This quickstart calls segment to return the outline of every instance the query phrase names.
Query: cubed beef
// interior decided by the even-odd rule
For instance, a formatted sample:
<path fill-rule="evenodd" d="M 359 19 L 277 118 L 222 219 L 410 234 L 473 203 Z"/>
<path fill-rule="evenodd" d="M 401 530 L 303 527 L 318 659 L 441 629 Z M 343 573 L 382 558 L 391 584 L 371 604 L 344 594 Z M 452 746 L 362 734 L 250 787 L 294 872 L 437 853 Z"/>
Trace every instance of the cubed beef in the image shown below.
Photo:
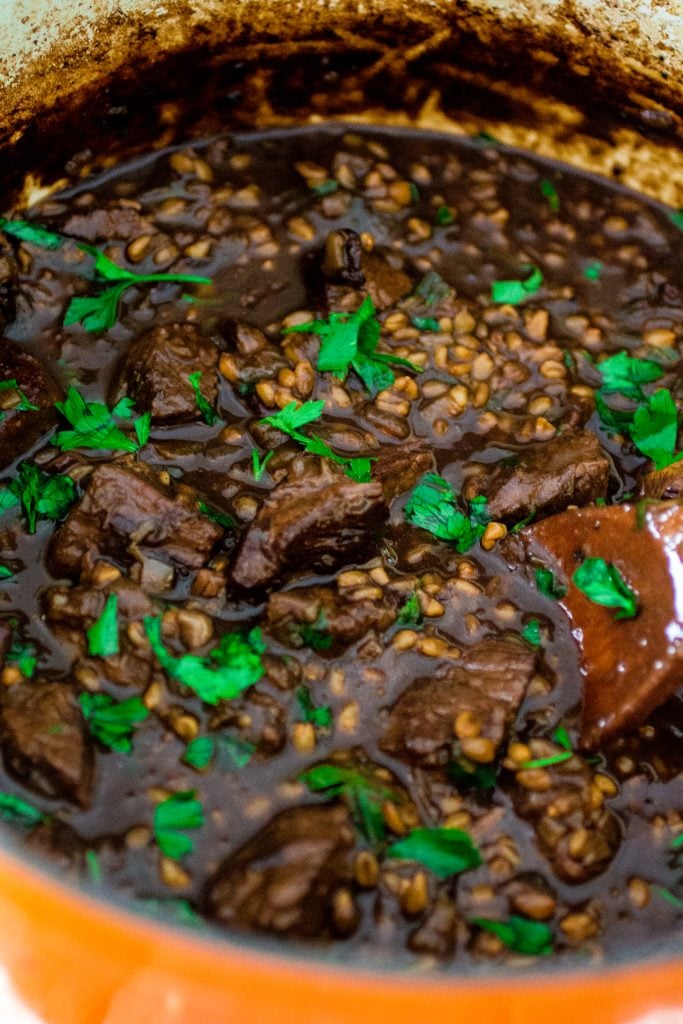
<path fill-rule="evenodd" d="M 115 390 L 114 400 L 124 393 L 134 400 L 138 409 L 151 411 L 153 421 L 160 423 L 177 423 L 195 420 L 201 417 L 194 388 L 189 380 L 190 374 L 200 373 L 199 390 L 212 408 L 217 398 L 217 379 L 218 349 L 215 343 L 204 337 L 193 325 L 185 323 L 174 324 L 156 326 L 136 340 L 129 348 L 120 370 L 118 386 Z"/>
<path fill-rule="evenodd" d="M 350 601 L 328 587 L 314 586 L 300 589 L 277 592 L 270 596 L 266 612 L 267 629 L 282 642 L 292 647 L 316 646 L 306 639 L 306 630 L 314 630 L 320 638 L 329 637 L 334 644 L 347 645 L 363 637 L 372 629 L 382 633 L 392 625 L 396 617 L 396 610 L 388 605 L 370 600 Z"/>
<path fill-rule="evenodd" d="M 223 532 L 221 527 L 198 511 L 196 499 L 185 489 L 161 482 L 157 473 L 149 467 L 139 463 L 129 466 L 114 463 L 98 466 L 91 476 L 83 498 L 70 512 L 65 522 L 53 538 L 50 549 L 51 564 L 56 575 L 77 575 L 101 555 L 122 556 L 148 553 L 190 569 L 200 568 L 206 563 Z"/>
<path fill-rule="evenodd" d="M 8 465 L 29 448 L 57 422 L 57 414 L 53 404 L 62 398 L 61 390 L 38 359 L 12 342 L 3 338 L 0 347 L 0 381 L 16 380 L 17 385 L 31 404 L 38 407 L 37 411 L 31 410 L 22 411 L 17 408 L 22 401 L 18 390 L 12 389 L 0 392 L 0 409 L 3 415 L 0 421 L 0 466 Z"/>
<path fill-rule="evenodd" d="M 335 933 L 332 907 L 335 894 L 340 888 L 347 888 L 353 878 L 351 852 L 354 846 L 354 833 L 346 808 L 339 806 L 309 806 L 293 808 L 280 813 L 238 851 L 222 863 L 207 888 L 207 907 L 209 915 L 227 927 L 309 938 L 326 937 Z"/>
<path fill-rule="evenodd" d="M 594 773 L 576 756 L 569 760 L 543 770 L 551 777 L 551 785 L 546 788 L 517 785 L 511 791 L 516 812 L 534 825 L 539 848 L 550 862 L 556 875 L 568 883 L 583 883 L 603 872 L 616 853 L 621 839 L 620 827 L 614 813 L 604 806 L 603 798 L 595 796 Z M 576 842 L 576 836 L 584 836 L 583 843 Z"/>
<path fill-rule="evenodd" d="M 622 732 L 640 725 L 651 711 L 680 688 L 683 669 L 683 504 L 674 502 L 649 505 L 642 518 L 633 506 L 576 509 L 548 519 L 522 532 L 528 555 L 558 572 L 568 587 L 563 603 L 571 619 L 573 634 L 579 645 L 584 677 L 582 745 L 595 748 Z M 627 585 L 637 594 L 638 606 L 637 617 L 615 619 L 615 609 L 597 604 L 569 581 L 577 568 L 588 557 L 603 559 L 616 568 Z"/>
<path fill-rule="evenodd" d="M 64 224 L 63 233 L 91 243 L 102 241 L 107 242 L 113 240 L 129 241 L 141 235 L 150 233 L 153 229 L 151 223 L 131 206 L 114 206 L 108 209 L 98 208 L 86 212 L 73 214 Z"/>
<path fill-rule="evenodd" d="M 247 589 L 266 586 L 288 570 L 302 570 L 315 567 L 331 568 L 356 556 L 367 558 L 372 532 L 387 516 L 387 507 L 383 499 L 381 485 L 377 483 L 358 483 L 340 474 L 332 473 L 324 469 L 319 476 L 304 476 L 290 483 L 280 483 L 264 501 L 257 515 L 242 537 L 231 571 L 231 578 L 238 586 Z"/>
<path fill-rule="evenodd" d="M 385 500 L 388 504 L 397 496 L 413 488 L 423 475 L 434 470 L 435 463 L 433 454 L 427 450 L 406 445 L 399 447 L 386 447 L 382 449 L 377 459 L 373 464 L 372 478 L 382 485 Z"/>
<path fill-rule="evenodd" d="M 395 756 L 429 767 L 446 765 L 450 758 L 455 738 L 454 724 L 459 712 L 470 712 L 481 726 L 480 735 L 491 740 L 497 750 L 512 725 L 534 671 L 536 656 L 531 647 L 513 634 L 488 637 L 464 653 L 462 662 L 436 675 L 416 680 L 399 697 L 389 712 L 388 723 L 380 742 L 381 749 Z"/>
<path fill-rule="evenodd" d="M 641 481 L 639 497 L 668 500 L 683 498 L 683 460 L 675 462 L 661 470 L 656 470 L 646 474 Z"/>
<path fill-rule="evenodd" d="M 572 431 L 560 435 L 548 442 L 532 445 L 493 466 L 489 476 L 474 479 L 470 484 L 471 492 L 485 495 L 488 500 L 488 511 L 494 520 L 515 523 L 531 515 L 542 517 L 562 510 L 571 504 L 583 505 L 605 495 L 609 479 L 610 465 L 597 437 L 589 431 Z"/>
<path fill-rule="evenodd" d="M 1 748 L 6 767 L 23 782 L 37 791 L 51 797 L 64 797 L 85 806 L 89 803 L 93 779 L 93 753 L 79 706 L 69 686 L 61 682 L 33 682 L 12 687 L 4 697 L 0 710 Z"/>

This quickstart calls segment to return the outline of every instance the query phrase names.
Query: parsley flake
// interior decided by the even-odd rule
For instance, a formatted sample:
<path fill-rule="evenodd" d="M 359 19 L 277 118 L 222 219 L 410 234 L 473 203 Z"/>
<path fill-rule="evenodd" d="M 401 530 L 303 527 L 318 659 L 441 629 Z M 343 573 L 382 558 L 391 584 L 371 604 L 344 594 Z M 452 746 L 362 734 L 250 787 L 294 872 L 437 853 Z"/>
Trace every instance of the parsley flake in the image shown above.
<path fill-rule="evenodd" d="M 0 230 L 6 234 L 19 240 L 31 243 L 41 248 L 54 251 L 63 245 L 64 238 L 58 234 L 33 223 L 23 220 L 11 220 L 0 216 Z"/>
<path fill-rule="evenodd" d="M 669 218 L 674 225 L 683 231 L 683 207 L 677 210 L 669 212 Z"/>
<path fill-rule="evenodd" d="M 268 463 L 274 454 L 273 451 L 268 452 L 262 459 L 260 454 L 256 448 L 252 448 L 252 468 L 254 479 L 256 482 L 260 481 L 267 467 Z"/>
<path fill-rule="evenodd" d="M 530 297 L 539 290 L 544 280 L 543 274 L 538 267 L 532 265 L 529 277 L 525 281 L 513 280 L 500 280 L 492 282 L 491 289 L 492 301 L 496 303 L 516 305 Z"/>
<path fill-rule="evenodd" d="M 560 199 L 555 185 L 550 179 L 545 178 L 540 181 L 539 186 L 542 195 L 546 198 L 551 211 L 555 213 L 559 212 L 560 206 Z"/>
<path fill-rule="evenodd" d="M 312 724 L 317 727 L 322 728 L 330 728 L 333 721 L 333 716 L 332 709 L 328 706 L 316 706 L 312 698 L 310 687 L 304 685 L 297 687 L 296 696 L 299 706 L 303 722 Z"/>
<path fill-rule="evenodd" d="M 584 267 L 583 274 L 588 280 L 595 281 L 600 279 L 603 269 L 603 262 L 595 260 L 589 263 Z"/>
<path fill-rule="evenodd" d="M 197 407 L 205 424 L 212 425 L 220 418 L 214 410 L 201 391 L 201 379 L 202 375 L 201 370 L 188 375 L 188 381 L 194 390 Z"/>
<path fill-rule="evenodd" d="M 414 327 L 421 331 L 430 332 L 437 332 L 441 330 L 439 321 L 434 318 L 427 317 L 412 316 L 411 321 Z"/>
<path fill-rule="evenodd" d="M 299 406 L 294 400 L 274 415 L 264 418 L 261 422 L 276 428 L 304 446 L 305 451 L 327 459 L 341 466 L 345 474 L 358 482 L 368 482 L 371 478 L 371 465 L 372 459 L 343 457 L 334 452 L 321 438 L 315 435 L 303 435 L 298 428 L 321 418 L 325 401 L 307 401 Z"/>
<path fill-rule="evenodd" d="M 537 567 L 534 571 L 536 585 L 540 593 L 547 597 L 555 600 L 559 600 L 565 596 L 567 589 L 566 587 L 556 583 L 552 570 L 542 567 Z"/>
<path fill-rule="evenodd" d="M 173 679 L 192 690 L 207 704 L 215 705 L 221 700 L 235 699 L 261 679 L 264 673 L 262 658 L 265 648 L 259 628 L 253 628 L 246 636 L 239 633 L 227 633 L 222 636 L 218 645 L 205 656 L 187 654 L 176 658 L 167 651 L 162 642 L 161 617 L 147 617 L 142 621 L 151 646 L 163 670 Z"/>
<path fill-rule="evenodd" d="M 662 899 L 678 910 L 683 910 L 683 900 L 678 897 L 670 890 L 663 886 L 654 886 L 653 889 L 656 894 Z"/>
<path fill-rule="evenodd" d="M 382 811 L 382 805 L 385 800 L 397 799 L 397 795 L 392 789 L 382 784 L 367 771 L 329 763 L 324 763 L 315 766 L 300 775 L 299 779 L 307 785 L 310 791 L 322 793 L 328 800 L 340 796 L 348 806 L 357 827 L 372 847 L 377 847 L 384 841 L 386 828 Z"/>
<path fill-rule="evenodd" d="M 411 626 L 414 628 L 421 628 L 423 624 L 423 615 L 421 603 L 417 592 L 413 591 L 406 600 L 398 612 L 397 623 L 402 626 Z"/>
<path fill-rule="evenodd" d="M 205 825 L 202 804 L 196 798 L 196 790 L 189 790 L 174 793 L 155 807 L 153 822 L 153 829 L 156 841 L 162 854 L 171 859 L 177 860 L 194 851 L 194 842 L 191 837 L 184 835 L 184 832 L 198 829 Z"/>
<path fill-rule="evenodd" d="M 147 411 L 139 416 L 134 422 L 134 428 L 138 442 L 139 447 L 142 448 L 146 445 L 150 435 L 151 427 L 151 411 Z"/>
<path fill-rule="evenodd" d="M 87 849 L 85 852 L 85 861 L 89 877 L 91 882 L 96 885 L 102 884 L 103 880 L 103 873 L 98 854 L 94 849 Z"/>
<path fill-rule="evenodd" d="M 622 351 L 604 360 L 598 364 L 598 369 L 602 376 L 602 386 L 601 390 L 603 394 L 618 393 L 635 400 L 644 399 L 644 395 L 641 384 L 658 380 L 665 374 L 659 364 L 650 360 L 630 357 L 626 352 Z"/>
<path fill-rule="evenodd" d="M 467 515 L 457 507 L 457 496 L 447 481 L 434 473 L 425 475 L 413 490 L 405 507 L 405 517 L 410 523 L 427 530 L 440 539 L 454 543 L 457 550 L 461 553 L 467 552 L 484 533 L 489 519 L 486 499 L 480 495 L 469 501 L 469 509 Z"/>
<path fill-rule="evenodd" d="M 520 634 L 525 641 L 534 647 L 539 647 L 541 644 L 540 621 L 536 618 L 532 618 L 523 628 Z"/>
<path fill-rule="evenodd" d="M 41 518 L 56 521 L 62 518 L 76 498 L 76 486 L 69 476 L 57 474 L 52 475 L 44 472 L 35 463 L 23 462 L 19 465 L 16 478 L 9 483 L 7 487 L 0 490 L 0 514 L 20 505 L 25 516 L 29 533 L 33 535 L 36 531 L 37 520 Z"/>
<path fill-rule="evenodd" d="M 182 760 L 189 766 L 201 771 L 206 769 L 212 761 L 215 751 L 215 742 L 213 737 L 205 737 L 197 736 L 188 743 Z"/>
<path fill-rule="evenodd" d="M 323 610 L 321 609 L 313 623 L 303 622 L 296 623 L 293 627 L 292 638 L 295 646 L 299 647 L 303 646 L 315 651 L 329 650 L 333 643 L 333 638 L 329 630 L 329 626 Z"/>
<path fill-rule="evenodd" d="M 553 932 L 549 925 L 544 922 L 533 921 L 517 915 L 512 915 L 505 921 L 497 921 L 484 918 L 474 918 L 471 922 L 484 930 L 494 934 L 512 951 L 531 956 L 550 955 L 553 951 Z"/>
<path fill-rule="evenodd" d="M 32 679 L 37 665 L 37 660 L 36 649 L 31 643 L 24 641 L 17 631 L 17 623 L 16 619 L 11 619 L 10 623 L 13 629 L 12 642 L 6 657 L 7 662 L 16 666 L 25 678 Z"/>
<path fill-rule="evenodd" d="M 658 471 L 683 458 L 683 453 L 675 454 L 678 432 L 678 413 L 676 404 L 669 390 L 664 388 L 657 391 L 647 399 L 645 404 L 636 409 L 633 419 L 633 426 L 631 430 L 631 438 L 638 449 L 646 456 L 652 460 Z"/>
<path fill-rule="evenodd" d="M 39 407 L 30 402 L 23 390 L 19 387 L 16 379 L 11 379 L 0 382 L 0 393 L 7 391 L 15 391 L 18 399 L 11 407 L 11 411 L 39 411 Z M 0 420 L 4 418 L 7 410 L 0 413 Z"/>
<path fill-rule="evenodd" d="M 104 404 L 97 402 L 87 402 L 76 388 L 70 385 L 65 401 L 56 403 L 56 407 L 74 429 L 57 432 L 52 442 L 64 452 L 79 448 L 123 451 L 133 453 L 137 451 L 139 446 L 131 437 L 123 433 L 113 420 L 115 416 L 126 420 L 131 417 L 132 403 L 129 399 L 124 399 L 111 410 Z"/>
<path fill-rule="evenodd" d="M 339 187 L 339 182 L 335 179 L 331 178 L 312 185 L 309 187 L 316 193 L 321 196 L 325 196 L 334 193 Z"/>
<path fill-rule="evenodd" d="M 104 658 L 119 654 L 118 617 L 118 594 L 110 593 L 107 598 L 102 614 L 96 622 L 87 630 L 88 648 L 89 655 Z"/>
<path fill-rule="evenodd" d="M 29 827 L 35 826 L 46 820 L 46 815 L 40 810 L 21 798 L 6 792 L 0 791 L 0 820 Z"/>
<path fill-rule="evenodd" d="M 13 578 L 15 574 L 12 569 L 7 566 L 0 564 L 0 580 L 8 579 Z"/>
<path fill-rule="evenodd" d="M 433 270 L 427 272 L 415 289 L 414 294 L 423 299 L 428 306 L 432 306 L 441 300 L 447 298 L 452 294 L 453 290 L 438 272 Z"/>
<path fill-rule="evenodd" d="M 456 215 L 452 207 L 444 204 L 437 208 L 434 218 L 435 225 L 440 226 L 449 226 L 455 223 Z"/>
<path fill-rule="evenodd" d="M 567 730 L 564 726 L 560 726 L 553 733 L 552 738 L 555 743 L 563 749 L 556 754 L 524 762 L 519 765 L 521 770 L 530 770 L 544 768 L 565 762 L 574 756 L 571 740 Z"/>
<path fill-rule="evenodd" d="M 199 511 L 208 518 L 222 527 L 227 530 L 235 528 L 235 520 L 227 513 L 213 508 L 203 501 L 198 501 L 198 507 Z"/>
<path fill-rule="evenodd" d="M 418 861 L 440 878 L 444 879 L 478 866 L 482 863 L 482 858 L 470 835 L 461 829 L 453 828 L 417 828 L 387 848 L 388 857 Z"/>
<path fill-rule="evenodd" d="M 132 749 L 132 738 L 136 727 L 148 718 L 150 712 L 138 696 L 118 702 L 105 693 L 82 693 L 79 697 L 80 706 L 92 735 L 104 745 L 120 753 L 129 754 Z"/>
<path fill-rule="evenodd" d="M 495 788 L 499 768 L 494 764 L 477 764 L 454 749 L 454 754 L 458 754 L 447 766 L 448 777 L 461 792 L 467 792 L 474 789 L 482 791 L 487 791 Z"/>
<path fill-rule="evenodd" d="M 618 620 L 636 617 L 638 607 L 637 594 L 628 586 L 617 567 L 601 558 L 592 557 L 586 559 L 576 570 L 571 578 L 574 584 L 594 603 L 607 607 L 617 608 L 614 618 Z"/>

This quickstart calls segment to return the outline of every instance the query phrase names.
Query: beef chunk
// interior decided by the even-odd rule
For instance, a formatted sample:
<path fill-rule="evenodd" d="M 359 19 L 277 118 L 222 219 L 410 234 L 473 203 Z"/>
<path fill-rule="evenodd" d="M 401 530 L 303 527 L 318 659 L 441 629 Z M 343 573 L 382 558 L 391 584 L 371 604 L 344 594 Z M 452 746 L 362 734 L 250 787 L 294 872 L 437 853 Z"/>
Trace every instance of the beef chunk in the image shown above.
<path fill-rule="evenodd" d="M 397 496 L 413 488 L 420 478 L 425 474 L 434 470 L 434 457 L 431 452 L 421 448 L 406 446 L 398 447 L 384 448 L 374 463 L 372 473 L 374 479 L 382 485 L 385 500 L 388 504 Z"/>
<path fill-rule="evenodd" d="M 508 729 L 512 724 L 534 671 L 536 653 L 514 634 L 487 637 L 465 653 L 461 663 L 434 676 L 416 680 L 403 692 L 390 710 L 388 723 L 380 742 L 381 750 L 424 766 L 443 766 L 449 761 L 454 742 L 454 720 L 461 711 L 471 712 L 481 724 L 481 735 L 492 740 L 497 749 L 502 742 Z"/>
<path fill-rule="evenodd" d="M 28 449 L 56 423 L 58 417 L 53 404 L 62 398 L 61 390 L 37 358 L 4 338 L 0 347 L 0 381 L 16 380 L 18 389 L 22 391 L 30 403 L 38 407 L 38 411 L 29 410 L 21 411 L 16 408 L 22 399 L 17 390 L 12 389 L 0 393 L 0 408 L 4 415 L 0 423 L 0 466 L 5 466 L 14 461 L 20 454 Z"/>
<path fill-rule="evenodd" d="M 97 557 L 111 555 L 153 553 L 156 557 L 196 570 L 204 565 L 222 534 L 221 527 L 197 511 L 195 498 L 185 489 L 160 482 L 158 475 L 149 467 L 138 463 L 128 467 L 114 463 L 98 466 L 91 476 L 84 497 L 71 510 L 65 522 L 53 538 L 49 555 L 56 575 L 77 575 Z"/>
<path fill-rule="evenodd" d="M 339 806 L 308 806 L 284 810 L 238 851 L 221 864 L 208 886 L 207 905 L 209 914 L 221 924 L 229 927 L 309 938 L 326 937 L 333 933 L 332 902 L 336 891 L 352 881 L 351 851 L 354 845 L 354 834 L 346 809 Z"/>
<path fill-rule="evenodd" d="M 651 711 L 680 688 L 683 658 L 683 503 L 650 504 L 641 527 L 637 510 L 629 506 L 578 509 L 550 518 L 522 532 L 528 555 L 558 571 L 566 583 L 584 558 L 597 557 L 613 564 L 638 597 L 637 617 L 617 620 L 614 609 L 594 603 L 571 582 L 563 599 L 579 646 L 584 678 L 582 745 L 589 748 L 599 746 L 617 734 L 640 725 Z"/>
<path fill-rule="evenodd" d="M 548 789 L 529 789 L 520 785 L 513 788 L 512 795 L 516 812 L 535 826 L 539 848 L 549 860 L 556 875 L 568 883 L 583 883 L 601 873 L 613 858 L 620 844 L 620 828 L 616 817 L 596 796 L 592 772 L 578 757 L 546 769 L 553 781 Z M 569 841 L 578 834 L 584 835 L 584 843 L 573 845 Z"/>
<path fill-rule="evenodd" d="M 70 688 L 62 682 L 34 682 L 11 688 L 0 709 L 1 746 L 5 764 L 21 781 L 47 796 L 65 797 L 86 807 L 89 802 L 93 779 L 93 755 L 80 709 Z"/>
<path fill-rule="evenodd" d="M 327 637 L 341 645 L 347 645 L 363 637 L 371 630 L 384 631 L 392 625 L 396 617 L 396 612 L 392 607 L 368 600 L 350 602 L 328 587 L 315 586 L 275 593 L 270 596 L 266 613 L 267 629 L 282 642 L 293 647 L 313 646 L 306 638 L 306 628 L 313 629 L 322 637 Z"/>
<path fill-rule="evenodd" d="M 205 337 L 191 324 L 177 323 L 170 325 L 156 326 L 136 340 L 129 348 L 120 371 L 120 382 L 114 401 L 123 392 L 134 400 L 138 408 L 151 411 L 153 420 L 159 423 L 177 423 L 195 420 L 201 417 L 195 392 L 188 378 L 192 373 L 201 372 L 199 385 L 201 394 L 212 407 L 216 400 L 218 352 L 217 346 Z"/>
<path fill-rule="evenodd" d="M 498 463 L 493 468 L 489 477 L 482 482 L 477 481 L 478 492 L 487 496 L 489 513 L 496 520 L 515 523 L 531 515 L 544 516 L 564 509 L 571 504 L 583 505 L 605 495 L 609 478 L 610 464 L 596 436 L 588 431 L 575 431 L 563 434 L 546 443 L 532 445 L 520 452 L 513 464 Z"/>
<path fill-rule="evenodd" d="M 661 470 L 649 472 L 643 477 L 640 487 L 640 497 L 666 500 L 683 497 L 683 459 L 670 465 Z"/>
<path fill-rule="evenodd" d="M 152 231 L 152 224 L 130 206 L 116 206 L 109 209 L 98 208 L 84 213 L 76 213 L 67 220 L 63 228 L 64 234 L 91 242 L 118 240 L 127 241 Z"/>
<path fill-rule="evenodd" d="M 279 484 L 264 502 L 255 518 L 242 537 L 231 572 L 232 581 L 240 587 L 247 589 L 266 586 L 288 569 L 329 568 L 362 553 L 366 557 L 371 531 L 383 521 L 387 514 L 380 483 L 358 483 L 344 476 L 325 470 L 318 476 L 305 476 L 292 482 Z"/>

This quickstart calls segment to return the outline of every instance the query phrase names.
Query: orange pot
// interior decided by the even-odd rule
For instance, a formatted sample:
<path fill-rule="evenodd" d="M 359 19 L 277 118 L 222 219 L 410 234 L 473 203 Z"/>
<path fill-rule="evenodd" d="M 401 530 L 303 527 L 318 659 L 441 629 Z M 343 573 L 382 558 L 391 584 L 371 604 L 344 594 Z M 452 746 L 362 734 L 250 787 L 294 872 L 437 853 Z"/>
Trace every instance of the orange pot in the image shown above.
<path fill-rule="evenodd" d="M 212 120 L 185 103 L 187 68 L 221 104 L 220 125 L 225 128 L 227 86 L 240 78 L 243 103 L 232 112 L 236 124 L 262 125 L 323 115 L 407 123 L 456 131 L 489 130 L 501 139 L 610 175 L 618 162 L 621 181 L 683 207 L 683 16 L 675 2 L 644 5 L 641 1 L 527 0 L 525 5 L 485 0 L 300 0 L 293 19 L 291 0 L 171 0 L 155 6 L 140 0 L 18 0 L 0 6 L 0 152 L 0 173 L 14 186 L 32 188 L 99 128 L 98 153 L 116 155 L 117 122 L 109 108 L 129 109 L 126 148 L 206 133 Z M 0 850 L 0 958 L 22 999 L 49 1024 L 364 1024 L 371 1022 L 450 1024 L 672 1024 L 683 1021 L 683 952 L 611 967 L 593 965 L 567 973 L 546 963 L 530 971 L 463 978 L 336 967 L 296 950 L 277 952 L 256 940 L 230 941 L 156 925 L 108 903 L 84 895 L 22 859 L 9 844 Z M 302 62 L 315 91 L 301 98 L 300 81 L 288 100 L 287 73 L 295 81 Z M 222 84 L 212 92 L 206 68 L 222 62 Z M 579 99 L 599 104 L 600 121 L 590 120 Z M 325 54 L 327 75 L 316 76 L 310 64 Z M 355 69 L 344 65 L 344 50 L 356 49 Z M 285 57 L 289 71 L 278 74 L 275 62 Z M 224 67 L 239 58 L 240 72 Z"/>

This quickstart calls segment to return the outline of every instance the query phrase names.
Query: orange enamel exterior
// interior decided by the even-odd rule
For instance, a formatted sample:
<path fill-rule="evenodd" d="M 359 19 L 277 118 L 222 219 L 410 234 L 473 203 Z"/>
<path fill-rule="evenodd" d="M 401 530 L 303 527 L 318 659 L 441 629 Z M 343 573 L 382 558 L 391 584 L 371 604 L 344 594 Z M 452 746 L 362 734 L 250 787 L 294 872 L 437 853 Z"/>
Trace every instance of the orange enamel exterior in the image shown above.
<path fill-rule="evenodd" d="M 683 960 L 613 970 L 498 981 L 433 980 L 415 975 L 365 974 L 271 956 L 165 929 L 79 895 L 3 852 L 0 856 L 0 958 L 25 1002 L 49 1024 L 360 1024 L 389 1021 L 394 1024 L 550 1024 L 639 1024 L 643 1015 L 667 1011 L 666 1024 L 683 1019 Z"/>

